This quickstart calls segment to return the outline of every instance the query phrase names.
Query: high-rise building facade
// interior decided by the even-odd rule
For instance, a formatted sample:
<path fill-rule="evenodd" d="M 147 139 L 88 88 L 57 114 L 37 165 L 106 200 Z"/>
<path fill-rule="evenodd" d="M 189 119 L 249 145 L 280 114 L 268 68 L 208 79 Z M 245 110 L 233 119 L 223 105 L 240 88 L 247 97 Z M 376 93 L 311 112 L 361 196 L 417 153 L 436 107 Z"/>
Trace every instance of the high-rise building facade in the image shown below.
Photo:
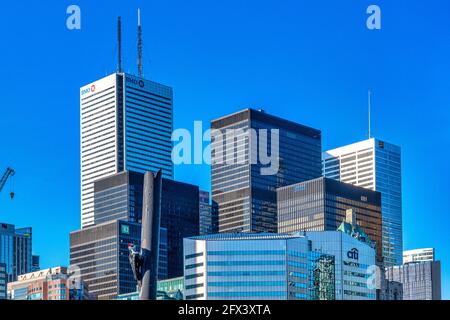
<path fill-rule="evenodd" d="M 68 273 L 66 267 L 56 267 L 24 274 L 19 276 L 17 281 L 8 284 L 8 297 L 12 300 L 87 300 L 90 298 L 87 287 L 81 279 L 72 278 Z"/>
<path fill-rule="evenodd" d="M 0 263 L 0 300 L 3 300 L 7 298 L 7 290 L 8 276 L 6 270 L 6 264 L 4 263 Z"/>
<path fill-rule="evenodd" d="M 418 262 L 431 261 L 435 261 L 435 252 L 434 248 L 423 248 L 421 249 L 417 249 L 404 251 L 403 254 L 403 264 Z"/>
<path fill-rule="evenodd" d="M 403 242 L 402 229 L 402 194 L 401 171 L 401 150 L 398 146 L 376 139 L 372 138 L 367 140 L 330 150 L 323 153 L 323 175 L 327 177 L 373 190 L 380 191 L 382 198 L 383 248 L 382 248 L 385 266 L 397 265 L 402 263 Z"/>
<path fill-rule="evenodd" d="M 10 224 L 0 223 L 0 263 L 4 263 L 6 266 L 6 271 L 8 275 L 8 282 L 15 281 L 19 275 L 32 271 L 32 227 L 22 228 L 15 228 L 15 226 Z"/>
<path fill-rule="evenodd" d="M 32 255 L 32 267 L 31 272 L 35 272 L 40 270 L 40 256 L 38 255 Z"/>
<path fill-rule="evenodd" d="M 168 258 L 168 272 L 167 278 L 174 278 L 183 276 L 183 239 L 187 237 L 199 236 L 199 190 L 198 186 L 184 183 L 168 179 L 163 179 L 162 186 L 161 215 L 161 227 L 167 228 Z"/>
<path fill-rule="evenodd" d="M 71 233 L 70 242 L 71 264 L 79 266 L 82 274 L 92 292 L 101 299 L 112 299 L 121 294 L 127 294 L 136 291 L 136 284 L 128 258 L 128 243 L 140 245 L 141 235 L 142 201 L 144 174 L 131 171 L 124 171 L 99 180 L 94 183 L 94 221 L 101 223 Z M 158 276 L 159 280 L 183 276 L 183 238 L 199 235 L 199 187 L 163 178 L 162 182 L 161 205 L 161 219 Z"/>
<path fill-rule="evenodd" d="M 399 282 L 403 284 L 403 300 L 441 300 L 441 266 L 440 261 L 426 261 L 422 262 L 414 262 L 398 266 L 386 267 L 386 278 L 391 281 Z"/>
<path fill-rule="evenodd" d="M 141 224 L 117 220 L 94 226 L 70 233 L 70 265 L 78 269 L 82 278 L 87 284 L 89 288 L 89 292 L 100 300 L 107 299 L 113 299 L 119 294 L 132 292 L 136 291 L 136 282 L 133 275 L 128 257 L 128 244 L 133 244 L 140 245 L 141 235 Z"/>
<path fill-rule="evenodd" d="M 306 232 L 306 236 L 311 242 L 311 250 L 328 254 L 335 257 L 336 300 L 376 300 L 376 286 L 371 287 L 367 277 L 370 275 L 370 267 L 375 268 L 376 262 L 376 257 L 374 248 L 365 243 L 360 241 L 345 233 L 340 231 L 331 231 L 315 232 Z"/>
<path fill-rule="evenodd" d="M 215 233 L 214 222 L 212 215 L 212 207 L 210 203 L 210 195 L 208 191 L 199 190 L 199 206 L 200 214 L 199 218 L 200 220 L 200 224 L 199 235 L 205 235 Z"/>
<path fill-rule="evenodd" d="M 212 169 L 211 173 L 213 212 L 218 215 L 218 232 L 276 232 L 277 227 L 276 188 L 283 186 L 316 178 L 321 176 L 321 131 L 273 116 L 261 111 L 246 109 L 241 111 L 212 121 L 211 128 L 213 132 L 211 146 Z M 273 158 L 270 163 L 260 155 L 267 155 L 271 154 Z"/>
<path fill-rule="evenodd" d="M 81 222 L 82 228 L 94 224 L 94 181 L 125 170 L 130 170 L 142 173 L 161 169 L 165 178 L 173 178 L 173 164 L 171 158 L 172 145 L 171 136 L 173 129 L 173 93 L 171 88 L 163 85 L 124 73 L 115 73 L 104 78 L 80 88 L 81 176 Z"/>
<path fill-rule="evenodd" d="M 144 174 L 131 171 L 124 171 L 98 180 L 94 182 L 94 220 L 95 224 L 99 224 L 115 220 L 123 220 L 133 222 L 141 222 L 143 195 L 143 180 Z"/>
<path fill-rule="evenodd" d="M 184 239 L 185 300 L 307 300 L 314 299 L 333 300 L 335 296 L 335 279 L 334 275 L 335 265 L 334 257 L 317 251 L 311 253 L 309 239 L 300 235 L 287 235 L 268 233 L 222 233 L 189 238 Z"/>
<path fill-rule="evenodd" d="M 126 221 L 117 220 L 85 228 L 81 230 L 70 233 L 70 263 L 72 267 L 79 271 L 82 279 L 88 285 L 90 294 L 101 300 L 106 299 L 114 299 L 117 295 L 136 291 L 136 282 L 134 278 L 128 258 L 129 253 L 128 244 L 133 244 L 140 245 L 141 228 L 140 224 Z"/>
<path fill-rule="evenodd" d="M 371 240 L 376 243 L 378 260 L 381 261 L 381 196 L 379 192 L 366 189 L 327 178 L 319 178 L 291 185 L 277 189 L 278 217 L 278 232 L 283 233 L 290 233 L 300 231 L 336 231 L 342 222 L 346 220 L 347 210 L 352 209 L 356 219 L 355 223 L 361 227 Z"/>
<path fill-rule="evenodd" d="M 200 221 L 200 199 L 198 186 L 163 178 L 162 183 L 161 206 L 161 227 L 160 240 L 168 245 L 165 251 L 160 250 L 160 268 L 159 279 L 179 277 L 183 275 L 182 263 L 183 237 L 195 236 L 199 235 Z M 94 182 L 94 221 L 103 223 L 119 219 L 131 222 L 141 223 L 144 174 L 131 171 L 124 171 Z M 165 269 L 161 264 L 166 264 Z"/>

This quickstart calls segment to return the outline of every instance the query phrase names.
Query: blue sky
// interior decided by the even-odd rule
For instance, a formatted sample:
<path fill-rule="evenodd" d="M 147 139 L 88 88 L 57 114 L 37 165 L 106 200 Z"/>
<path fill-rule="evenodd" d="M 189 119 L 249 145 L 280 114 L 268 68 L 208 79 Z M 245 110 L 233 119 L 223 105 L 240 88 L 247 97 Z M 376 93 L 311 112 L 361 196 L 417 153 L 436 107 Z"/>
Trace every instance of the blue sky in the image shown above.
<path fill-rule="evenodd" d="M 136 9 L 141 6 L 144 37 L 144 70 L 146 77 L 173 87 L 175 102 L 175 128 L 193 129 L 193 120 L 203 120 L 206 128 L 210 120 L 245 107 L 263 107 L 267 112 L 323 130 L 323 150 L 365 139 L 367 130 L 367 89 L 373 90 L 372 133 L 377 137 L 401 146 L 403 155 L 404 248 L 435 247 L 443 268 L 443 297 L 450 299 L 450 249 L 448 197 L 448 159 L 450 155 L 450 30 L 449 26 L 450 4 L 447 0 L 384 1 L 380 0 L 312 1 L 297 0 L 271 1 L 259 0 L 193 1 L 59 1 L 41 3 L 34 1 L 4 1 L 0 4 L 1 60 L 2 66 L 0 116 L 0 171 L 11 165 L 18 171 L 14 180 L 16 195 L 14 202 L 9 200 L 9 183 L 0 197 L 0 221 L 34 228 L 34 253 L 41 255 L 42 267 L 68 264 L 68 233 L 80 226 L 79 129 L 79 87 L 115 71 L 116 65 L 116 18 L 121 14 L 123 23 L 124 70 L 136 74 Z M 210 189 L 209 167 L 203 165 L 175 167 L 176 179 L 197 184 L 204 189 Z M 371 4 L 380 5 L 382 12 L 382 31 L 369 31 L 366 27 L 366 8 Z M 74 3 L 81 7 L 81 31 L 69 31 L 66 27 L 66 7 Z"/>

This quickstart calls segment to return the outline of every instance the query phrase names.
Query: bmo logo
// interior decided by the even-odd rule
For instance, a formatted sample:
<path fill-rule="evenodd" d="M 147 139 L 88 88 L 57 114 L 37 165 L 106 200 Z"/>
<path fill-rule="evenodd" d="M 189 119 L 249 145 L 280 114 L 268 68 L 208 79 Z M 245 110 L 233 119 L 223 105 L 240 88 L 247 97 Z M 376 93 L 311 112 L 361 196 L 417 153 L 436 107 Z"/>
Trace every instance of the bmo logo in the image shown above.
<path fill-rule="evenodd" d="M 126 77 L 126 81 L 127 83 L 131 83 L 142 88 L 145 86 L 145 82 L 142 80 L 140 80 L 134 79 L 130 77 Z"/>
<path fill-rule="evenodd" d="M 91 87 L 84 89 L 81 91 L 81 95 L 84 95 L 88 93 L 92 93 L 95 92 L 96 88 L 95 85 L 92 85 Z"/>

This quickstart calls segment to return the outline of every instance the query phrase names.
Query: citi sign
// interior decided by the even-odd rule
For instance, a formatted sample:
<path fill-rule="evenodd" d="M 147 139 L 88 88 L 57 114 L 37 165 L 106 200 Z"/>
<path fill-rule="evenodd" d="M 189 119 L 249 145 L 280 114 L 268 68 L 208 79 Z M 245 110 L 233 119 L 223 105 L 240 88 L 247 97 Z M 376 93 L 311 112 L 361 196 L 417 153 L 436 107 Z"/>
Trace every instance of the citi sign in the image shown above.
<path fill-rule="evenodd" d="M 347 256 L 349 259 L 358 260 L 359 258 L 359 253 L 357 249 L 355 248 L 351 249 L 351 250 L 347 252 Z"/>
<path fill-rule="evenodd" d="M 140 80 L 134 79 L 130 77 L 126 77 L 126 81 L 128 84 L 128 82 L 138 86 L 141 88 L 142 88 L 146 85 L 145 84 L 143 80 Z"/>
<path fill-rule="evenodd" d="M 95 92 L 96 88 L 95 85 L 92 85 L 92 86 L 85 89 L 81 90 L 81 95 L 88 94 L 86 93 L 91 93 Z"/>

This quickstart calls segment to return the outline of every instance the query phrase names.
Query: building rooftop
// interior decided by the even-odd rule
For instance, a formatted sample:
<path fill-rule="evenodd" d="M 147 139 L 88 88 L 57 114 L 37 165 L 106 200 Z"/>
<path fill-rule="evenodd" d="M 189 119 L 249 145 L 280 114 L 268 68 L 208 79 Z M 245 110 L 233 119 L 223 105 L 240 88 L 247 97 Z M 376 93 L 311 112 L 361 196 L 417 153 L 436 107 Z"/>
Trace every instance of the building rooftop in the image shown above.
<path fill-rule="evenodd" d="M 220 240 L 280 240 L 297 238 L 304 237 L 300 233 L 292 234 L 286 234 L 264 233 L 217 233 L 219 234 L 213 234 L 193 237 L 189 237 L 188 239 L 197 240 L 222 241 Z"/>

